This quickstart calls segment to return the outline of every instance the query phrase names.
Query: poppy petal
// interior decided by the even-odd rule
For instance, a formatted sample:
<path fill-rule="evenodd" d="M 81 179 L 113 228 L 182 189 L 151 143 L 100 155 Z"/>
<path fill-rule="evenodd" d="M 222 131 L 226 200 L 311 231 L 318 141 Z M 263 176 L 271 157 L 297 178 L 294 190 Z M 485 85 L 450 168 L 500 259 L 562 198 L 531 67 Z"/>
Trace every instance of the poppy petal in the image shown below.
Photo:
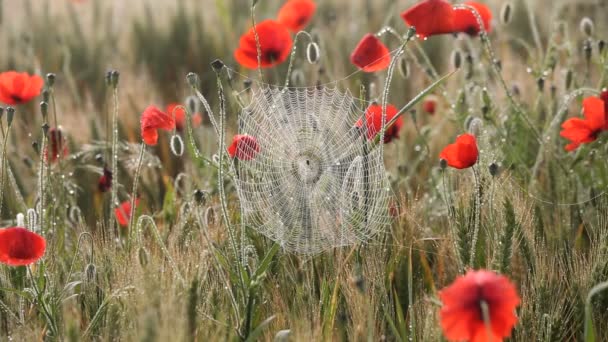
<path fill-rule="evenodd" d="M 294 32 L 300 31 L 308 25 L 314 15 L 316 8 L 315 2 L 311 0 L 290 0 L 285 3 L 278 12 L 277 21 L 282 24 L 290 30 Z"/>
<path fill-rule="evenodd" d="M 449 33 L 453 32 L 453 24 L 454 10 L 451 4 L 445 0 L 426 0 L 418 3 L 400 14 L 402 18 L 409 26 L 415 27 L 417 35 L 421 38 L 425 38 L 433 35 Z"/>
<path fill-rule="evenodd" d="M 462 32 L 473 36 L 476 35 L 481 31 L 479 23 L 472 11 L 468 8 L 462 8 L 458 7 L 454 9 L 453 32 Z M 486 5 L 472 1 L 468 1 L 463 3 L 465 5 L 473 7 L 478 13 L 481 18 L 485 31 L 490 32 L 492 27 L 490 25 L 492 17 L 492 13 Z"/>
<path fill-rule="evenodd" d="M 372 34 L 366 34 L 361 40 L 355 48 L 350 57 L 351 63 L 366 72 L 373 72 L 385 69 L 390 65 L 391 58 L 389 49 L 381 42 L 379 38 Z"/>

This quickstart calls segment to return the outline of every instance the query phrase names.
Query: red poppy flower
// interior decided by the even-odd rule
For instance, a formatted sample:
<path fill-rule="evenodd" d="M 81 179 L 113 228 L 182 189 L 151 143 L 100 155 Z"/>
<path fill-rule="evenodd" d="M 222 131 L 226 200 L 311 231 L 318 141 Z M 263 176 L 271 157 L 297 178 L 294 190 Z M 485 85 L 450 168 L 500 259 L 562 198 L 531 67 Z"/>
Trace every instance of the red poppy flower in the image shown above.
<path fill-rule="evenodd" d="M 231 144 L 228 148 L 228 152 L 231 158 L 235 157 L 240 160 L 252 160 L 260 151 L 260 147 L 257 141 L 254 137 L 247 135 L 235 135 Z"/>
<path fill-rule="evenodd" d="M 382 126 L 382 106 L 375 104 L 368 107 L 365 114 L 366 122 L 366 136 L 368 140 L 373 140 L 381 132 Z M 399 137 L 399 132 L 403 124 L 403 120 L 402 116 L 399 116 L 393 125 L 385 129 L 384 143 L 388 143 Z M 389 104 L 386 108 L 386 113 L 385 124 L 392 120 L 398 113 L 398 109 L 394 106 Z M 356 127 L 362 127 L 363 125 L 362 119 L 359 119 L 355 124 Z"/>
<path fill-rule="evenodd" d="M 457 137 L 455 143 L 449 145 L 444 148 L 440 154 L 440 159 L 446 160 L 447 164 L 453 168 L 462 169 L 473 166 L 477 161 L 479 152 L 477 146 L 475 137 L 470 134 L 464 134 Z"/>
<path fill-rule="evenodd" d="M 474 14 L 467 8 L 454 8 L 453 26 L 453 32 L 462 32 L 473 36 L 478 34 L 480 31 L 480 26 Z M 462 4 L 474 7 L 482 19 L 485 31 L 490 32 L 491 28 L 490 23 L 492 18 L 492 14 L 490 10 L 486 5 L 472 1 L 467 1 Z"/>
<path fill-rule="evenodd" d="M 101 192 L 106 192 L 111 189 L 113 176 L 112 172 L 107 167 L 103 167 L 103 174 L 100 178 L 98 182 L 98 190 Z"/>
<path fill-rule="evenodd" d="M 61 129 L 57 128 L 50 128 L 48 132 L 48 144 L 46 149 L 44 153 L 44 158 L 46 158 L 47 162 L 52 163 L 57 162 L 58 158 L 67 156 L 69 152 L 68 153 L 67 140 L 63 137 Z M 50 159 L 48 155 L 50 151 Z"/>
<path fill-rule="evenodd" d="M 116 219 L 121 226 L 127 226 L 131 217 L 131 200 L 127 200 L 127 201 L 122 202 L 115 210 Z M 138 198 L 136 199 L 135 200 L 135 207 L 139 206 L 140 199 Z"/>
<path fill-rule="evenodd" d="M 177 103 L 172 103 L 166 106 L 167 114 L 171 116 L 174 116 L 175 120 L 175 126 L 178 131 L 182 131 L 186 126 L 186 112 L 182 105 Z M 191 118 L 193 128 L 200 126 L 202 122 L 202 117 L 200 113 L 194 113 Z"/>
<path fill-rule="evenodd" d="M 435 113 L 437 104 L 437 99 L 436 97 L 431 95 L 431 96 L 426 97 L 423 101 L 422 105 L 423 111 L 427 113 L 432 115 Z"/>
<path fill-rule="evenodd" d="M 410 26 L 415 27 L 417 35 L 421 38 L 425 38 L 434 35 L 454 32 L 453 30 L 454 10 L 451 3 L 445 0 L 424 0 L 408 9 L 401 14 L 402 19 Z"/>
<path fill-rule="evenodd" d="M 277 21 L 282 24 L 290 30 L 296 32 L 301 31 L 311 21 L 316 9 L 316 5 L 314 1 L 310 0 L 288 0 L 281 8 L 278 13 Z"/>
<path fill-rule="evenodd" d="M 389 49 L 381 42 L 379 38 L 372 34 L 366 34 L 356 46 L 350 57 L 351 63 L 366 72 L 373 72 L 385 69 L 390 65 L 391 58 Z"/>
<path fill-rule="evenodd" d="M 492 342 L 502 341 L 506 337 L 510 336 L 511 331 L 517 321 L 515 310 L 520 303 L 520 299 L 514 286 L 508 278 L 490 271 L 481 270 L 477 271 L 470 270 L 464 276 L 460 276 L 450 285 L 439 292 L 439 296 L 443 304 L 440 314 L 441 325 L 445 336 L 449 341 Z M 482 303 L 487 304 L 489 319 L 489 329 L 484 320 L 482 308 Z"/>
<path fill-rule="evenodd" d="M 172 116 L 159 110 L 156 106 L 151 105 L 144 110 L 141 117 L 141 134 L 144 141 L 147 145 L 156 145 L 158 140 L 158 129 L 171 130 L 175 127 L 175 121 Z"/>
<path fill-rule="evenodd" d="M 43 79 L 37 75 L 30 75 L 27 73 L 20 73 L 13 71 L 0 73 L 0 101 L 8 105 L 13 105 L 22 104 L 28 102 L 40 94 L 42 88 L 44 83 Z"/>
<path fill-rule="evenodd" d="M 596 140 L 598 136 L 603 130 L 607 129 L 606 108 L 606 104 L 602 99 L 595 97 L 588 97 L 583 100 L 583 111 L 584 119 L 578 118 L 570 118 L 563 123 L 561 127 L 563 128 L 559 135 L 571 141 L 572 142 L 564 147 L 568 151 L 572 151 L 579 147 L 582 143 L 588 143 Z"/>
<path fill-rule="evenodd" d="M 260 66 L 263 68 L 271 67 L 283 62 L 288 58 L 293 42 L 292 38 L 287 28 L 283 25 L 273 20 L 266 20 L 256 24 L 256 29 L 259 39 L 261 54 Z M 244 67 L 254 69 L 258 67 L 258 59 L 257 48 L 254 30 L 251 28 L 248 32 L 241 36 L 239 46 L 234 54 L 236 61 Z"/>
<path fill-rule="evenodd" d="M 44 254 L 46 247 L 46 240 L 39 235 L 24 228 L 18 227 L 9 227 L 11 228 L 0 229 L 0 263 L 2 263 L 13 266 L 22 266 L 31 264 L 39 260 Z"/>

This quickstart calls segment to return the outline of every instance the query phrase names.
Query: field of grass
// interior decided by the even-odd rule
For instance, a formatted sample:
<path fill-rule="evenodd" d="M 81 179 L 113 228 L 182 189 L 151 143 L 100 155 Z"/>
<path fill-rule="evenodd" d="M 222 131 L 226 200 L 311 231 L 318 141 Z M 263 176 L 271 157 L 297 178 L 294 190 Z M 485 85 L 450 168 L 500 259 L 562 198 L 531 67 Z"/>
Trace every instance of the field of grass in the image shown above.
<path fill-rule="evenodd" d="M 392 52 L 398 50 L 409 29 L 399 15 L 418 0 L 318 0 L 313 20 L 305 28 L 319 48 L 318 62 L 307 62 L 308 36 L 300 35 L 291 70 L 288 61 L 261 71 L 242 67 L 233 57 L 241 36 L 252 26 L 251 0 L 79 0 L 0 0 L 0 73 L 12 70 L 42 76 L 45 91 L 30 101 L 14 105 L 3 103 L 0 118 L 0 228 L 22 226 L 44 237 L 47 249 L 40 260 L 27 266 L 0 265 L 0 341 L 322 341 L 443 341 L 440 291 L 469 269 L 496 271 L 512 281 L 521 299 L 511 341 L 608 341 L 608 229 L 608 134 L 605 127 L 590 133 L 591 139 L 570 152 L 564 148 L 570 142 L 559 134 L 564 121 L 581 116 L 584 98 L 597 97 L 608 84 L 608 3 L 604 0 L 482 0 L 494 14 L 488 35 L 447 34 L 409 41 L 395 63 L 394 76 L 386 89 L 388 69 L 372 73 L 360 72 L 349 57 L 363 36 L 392 26 L 397 37 L 388 32 L 380 38 Z M 238 185 L 247 160 L 235 160 L 224 150 L 243 129 L 242 106 L 256 100 L 268 85 L 282 86 L 288 76 L 292 86 L 348 90 L 362 107 L 384 100 L 400 109 L 443 76 L 455 71 L 404 114 L 399 137 L 381 146 L 391 197 L 385 229 L 356 243 L 304 255 L 280 246 L 277 231 L 261 233 L 260 223 L 246 220 L 243 191 Z M 200 113 L 202 123 L 175 130 L 159 130 L 158 144 L 151 146 L 142 141 L 140 118 L 150 104 L 163 110 L 171 103 L 183 104 L 189 115 Z M 480 154 L 473 167 L 461 169 L 440 165 L 440 152 L 464 132 L 475 136 Z M 257 23 L 275 17 L 284 0 L 258 0 L 254 10 Z M 435 113 L 426 113 L 423 101 L 434 101 Z M 210 66 L 217 58 L 225 64 L 220 70 Z M 0 260 L 5 251 L 0 233 Z M 270 192 L 264 192 L 256 199 L 265 201 Z"/>

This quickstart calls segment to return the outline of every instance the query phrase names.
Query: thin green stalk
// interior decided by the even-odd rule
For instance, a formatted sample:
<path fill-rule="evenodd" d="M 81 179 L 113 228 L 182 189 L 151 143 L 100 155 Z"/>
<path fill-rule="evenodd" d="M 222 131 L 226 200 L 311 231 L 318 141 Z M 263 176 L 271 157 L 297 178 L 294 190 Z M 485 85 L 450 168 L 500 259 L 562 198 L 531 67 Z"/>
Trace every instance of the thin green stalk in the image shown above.
<path fill-rule="evenodd" d="M 473 167 L 472 170 L 474 176 L 475 184 L 475 199 L 474 226 L 472 242 L 470 255 L 469 266 L 473 267 L 474 265 L 475 258 L 480 225 L 481 201 L 481 187 L 479 177 L 475 167 Z"/>
<path fill-rule="evenodd" d="M 111 158 L 111 169 L 113 181 L 113 185 L 111 188 L 111 194 L 110 213 L 108 229 L 106 237 L 107 241 L 113 241 L 116 235 L 115 216 L 113 212 L 118 200 L 117 192 L 118 190 L 116 184 L 119 184 L 118 169 L 118 118 L 118 112 L 119 104 L 117 84 L 113 84 L 113 95 L 114 105 L 112 115 L 112 133 Z"/>
<path fill-rule="evenodd" d="M 136 204 L 138 185 L 142 167 L 143 165 L 143 161 L 146 148 L 146 144 L 142 141 L 140 148 L 140 154 L 138 160 L 137 168 L 134 177 L 132 190 L 131 194 L 130 205 L 129 221 L 127 233 L 128 234 L 127 245 L 127 250 L 131 251 L 130 250 L 132 240 L 133 236 L 133 224 Z"/>

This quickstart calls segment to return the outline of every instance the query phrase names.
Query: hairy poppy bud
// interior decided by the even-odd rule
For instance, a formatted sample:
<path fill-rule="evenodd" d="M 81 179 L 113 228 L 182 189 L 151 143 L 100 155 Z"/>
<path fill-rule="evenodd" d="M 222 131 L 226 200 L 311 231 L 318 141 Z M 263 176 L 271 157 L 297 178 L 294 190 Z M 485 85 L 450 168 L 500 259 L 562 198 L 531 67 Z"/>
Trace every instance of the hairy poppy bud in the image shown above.
<path fill-rule="evenodd" d="M 598 43 L 598 52 L 601 54 L 603 54 L 605 47 L 606 44 L 604 40 L 599 40 Z"/>
<path fill-rule="evenodd" d="M 445 159 L 440 159 L 439 164 L 441 169 L 444 170 L 447 168 L 447 160 Z"/>
<path fill-rule="evenodd" d="M 401 57 L 399 61 L 398 68 L 399 72 L 403 78 L 407 79 L 409 77 L 410 73 L 410 69 L 409 64 L 406 58 L 405 57 Z"/>
<path fill-rule="evenodd" d="M 587 62 L 589 62 L 591 58 L 592 54 L 592 43 L 591 39 L 586 39 L 583 45 L 583 50 L 584 56 Z"/>
<path fill-rule="evenodd" d="M 33 141 L 31 145 L 34 150 L 36 154 L 39 154 L 39 145 L 37 141 Z"/>
<path fill-rule="evenodd" d="M 306 56 L 307 54 L 307 59 L 310 64 L 317 64 L 320 58 L 320 50 L 318 44 L 314 42 L 310 42 L 307 47 Z"/>
<path fill-rule="evenodd" d="M 565 82 L 565 86 L 566 90 L 570 89 L 572 84 L 573 78 L 573 74 L 572 70 L 568 69 L 567 71 L 566 69 Z"/>
<path fill-rule="evenodd" d="M 453 51 L 452 52 L 451 57 L 451 61 L 452 65 L 455 69 L 459 69 L 461 67 L 462 63 L 462 54 L 460 50 L 456 49 Z"/>
<path fill-rule="evenodd" d="M 184 146 L 183 141 L 180 135 L 176 134 L 175 134 L 171 137 L 170 146 L 171 150 L 174 155 L 179 157 L 183 155 L 184 150 Z"/>
<path fill-rule="evenodd" d="M 537 86 L 539 91 L 542 92 L 544 91 L 545 80 L 544 77 L 539 77 L 537 80 Z"/>
<path fill-rule="evenodd" d="M 497 175 L 498 175 L 499 169 L 499 168 L 498 164 L 494 163 L 491 163 L 488 168 L 489 172 L 493 177 Z"/>
<path fill-rule="evenodd" d="M 148 252 L 145 247 L 140 247 L 138 251 L 138 259 L 141 266 L 144 267 L 148 264 L 148 258 L 149 260 Z"/>
<path fill-rule="evenodd" d="M 510 2 L 506 2 L 503 6 L 500 13 L 500 18 L 503 25 L 510 23 L 512 16 L 512 7 Z"/>
<path fill-rule="evenodd" d="M 43 121 L 47 121 L 48 109 L 49 106 L 47 102 L 43 101 L 40 104 L 40 108 L 43 119 Z"/>
<path fill-rule="evenodd" d="M 247 79 L 243 81 L 243 85 L 246 90 L 250 90 L 252 84 L 252 80 L 251 79 Z"/>
<path fill-rule="evenodd" d="M 118 71 L 117 70 L 113 70 L 111 73 L 111 84 L 113 88 L 117 88 L 119 80 L 119 75 L 120 75 Z"/>
<path fill-rule="evenodd" d="M 97 276 L 97 271 L 96 267 L 93 263 L 89 263 L 85 268 L 85 283 L 91 284 L 96 282 Z"/>
<path fill-rule="evenodd" d="M 187 80 L 190 86 L 194 88 L 198 88 L 198 83 L 199 78 L 197 74 L 192 72 L 191 72 L 187 74 Z"/>
<path fill-rule="evenodd" d="M 221 60 L 217 59 L 215 59 L 211 64 L 212 68 L 217 72 L 222 71 L 220 70 L 224 67 L 224 63 Z"/>
<path fill-rule="evenodd" d="M 50 94 L 49 90 L 45 88 L 41 93 L 42 95 L 42 101 L 48 103 L 50 100 Z"/>
<path fill-rule="evenodd" d="M 580 28 L 581 32 L 590 37 L 593 35 L 594 31 L 594 24 L 592 20 L 588 17 L 584 17 L 581 21 L 580 24 Z"/>
<path fill-rule="evenodd" d="M 201 205 L 205 205 L 207 201 L 207 196 L 205 191 L 198 189 L 194 191 L 194 198 L 197 204 Z"/>

